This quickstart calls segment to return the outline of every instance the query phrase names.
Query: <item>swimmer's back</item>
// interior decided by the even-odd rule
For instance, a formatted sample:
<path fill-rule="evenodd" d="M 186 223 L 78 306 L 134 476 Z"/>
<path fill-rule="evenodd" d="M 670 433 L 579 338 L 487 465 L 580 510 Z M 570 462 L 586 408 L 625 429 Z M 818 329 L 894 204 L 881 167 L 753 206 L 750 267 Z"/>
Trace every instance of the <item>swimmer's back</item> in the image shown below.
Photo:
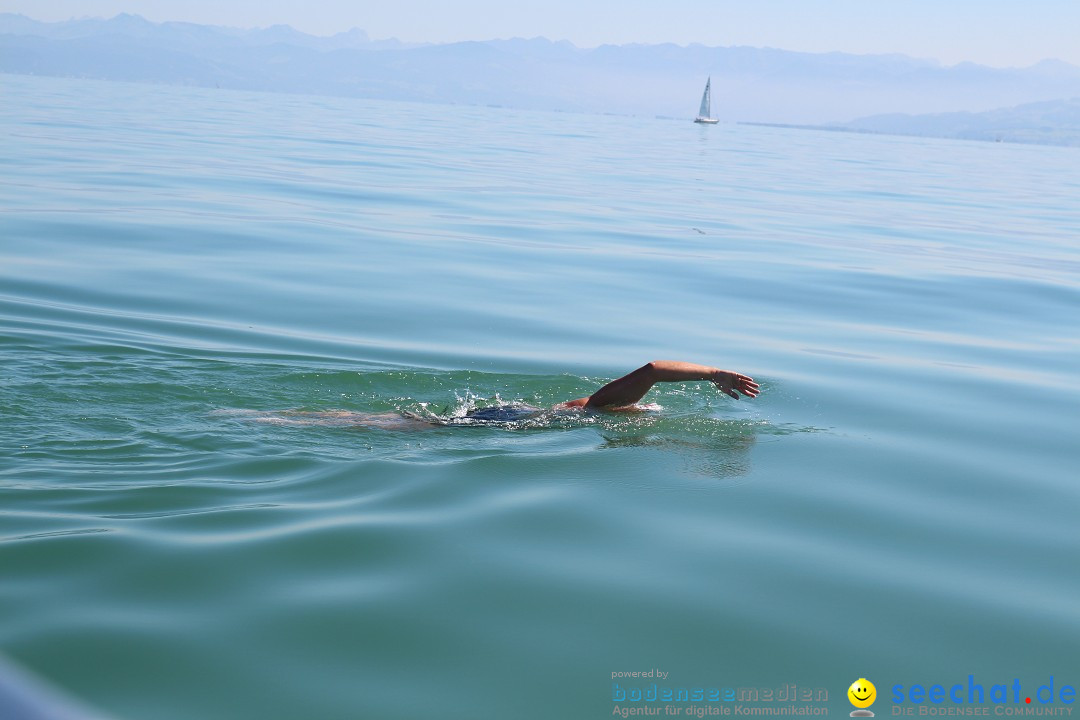
<path fill-rule="evenodd" d="M 465 424 L 480 423 L 502 423 L 522 421 L 534 417 L 544 411 L 538 408 L 522 403 L 516 403 L 469 410 L 463 418 L 456 418 L 456 420 L 472 421 Z"/>

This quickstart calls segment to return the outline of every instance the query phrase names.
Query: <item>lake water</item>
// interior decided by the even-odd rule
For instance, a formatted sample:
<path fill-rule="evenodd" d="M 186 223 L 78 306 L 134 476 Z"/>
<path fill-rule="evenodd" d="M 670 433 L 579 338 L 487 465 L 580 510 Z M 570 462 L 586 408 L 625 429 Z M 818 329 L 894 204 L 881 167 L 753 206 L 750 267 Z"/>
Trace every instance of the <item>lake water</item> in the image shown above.
<path fill-rule="evenodd" d="M 662 707 L 617 696 L 656 681 L 612 674 L 661 669 L 664 687 L 824 688 L 829 715 L 847 716 L 847 686 L 862 676 L 878 685 L 877 715 L 889 715 L 893 685 L 968 683 L 1080 684 L 1080 442 L 1080 152 L 1060 148 L 812 132 L 643 118 L 586 116 L 2 76 L 0 224 L 0 650 L 105 712 L 129 719 L 338 718 L 609 718 L 620 707 Z M 686 360 L 740 370 L 763 384 L 759 399 L 732 401 L 704 382 L 655 387 L 647 414 L 556 418 L 501 427 L 440 427 L 418 432 L 258 422 L 238 411 L 456 412 L 505 400 L 541 406 L 576 397 L 652 359 Z"/>

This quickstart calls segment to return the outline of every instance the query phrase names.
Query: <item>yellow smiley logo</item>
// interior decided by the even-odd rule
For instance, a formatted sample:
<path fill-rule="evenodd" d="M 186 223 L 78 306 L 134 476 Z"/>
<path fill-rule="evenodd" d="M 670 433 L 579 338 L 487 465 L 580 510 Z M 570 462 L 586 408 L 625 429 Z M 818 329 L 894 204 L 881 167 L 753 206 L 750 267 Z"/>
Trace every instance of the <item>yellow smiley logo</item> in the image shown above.
<path fill-rule="evenodd" d="M 864 678 L 860 678 L 851 685 L 848 690 L 848 697 L 853 706 L 857 708 L 866 708 L 873 704 L 876 698 L 876 688 L 872 683 Z"/>

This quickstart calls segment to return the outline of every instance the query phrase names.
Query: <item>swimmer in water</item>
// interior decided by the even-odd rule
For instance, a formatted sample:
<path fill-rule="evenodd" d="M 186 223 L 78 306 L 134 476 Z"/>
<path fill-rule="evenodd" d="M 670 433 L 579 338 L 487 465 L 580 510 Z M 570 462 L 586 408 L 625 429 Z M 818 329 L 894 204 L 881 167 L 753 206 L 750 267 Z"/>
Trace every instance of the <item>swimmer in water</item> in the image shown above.
<path fill-rule="evenodd" d="M 735 372 L 708 366 L 676 361 L 653 361 L 605 385 L 589 396 L 556 404 L 550 410 L 582 409 L 586 411 L 635 411 L 636 405 L 657 382 L 711 381 L 720 391 L 736 399 L 742 396 L 753 398 L 759 394 L 759 386 L 751 377 Z M 519 421 L 540 414 L 544 410 L 522 403 L 514 403 L 470 410 L 463 417 L 440 423 L 413 414 L 403 415 L 395 413 L 362 413 L 347 411 L 308 412 L 300 411 L 267 412 L 257 411 L 224 411 L 224 414 L 252 417 L 258 421 L 284 425 L 324 425 L 373 427 L 402 430 L 451 424 L 460 425 L 478 425 Z"/>

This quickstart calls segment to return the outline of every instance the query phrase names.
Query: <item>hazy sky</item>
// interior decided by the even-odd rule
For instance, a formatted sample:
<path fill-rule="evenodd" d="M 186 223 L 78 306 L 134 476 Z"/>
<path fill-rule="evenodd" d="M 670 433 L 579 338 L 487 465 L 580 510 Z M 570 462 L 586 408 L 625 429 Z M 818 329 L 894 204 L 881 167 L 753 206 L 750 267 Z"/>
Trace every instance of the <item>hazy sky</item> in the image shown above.
<path fill-rule="evenodd" d="M 949 65 L 966 60 L 994 66 L 1025 66 L 1046 58 L 1058 58 L 1080 66 L 1080 0 L 542 0 L 220 0 L 3 0 L 0 9 L 50 21 L 86 16 L 110 17 L 121 12 L 135 13 L 155 22 L 174 20 L 248 28 L 284 23 L 311 34 L 327 35 L 354 27 L 364 29 L 374 39 L 394 37 L 407 41 L 446 42 L 519 36 L 569 40 L 582 48 L 608 43 L 660 43 L 764 46 L 812 52 L 897 53 L 937 59 Z"/>

